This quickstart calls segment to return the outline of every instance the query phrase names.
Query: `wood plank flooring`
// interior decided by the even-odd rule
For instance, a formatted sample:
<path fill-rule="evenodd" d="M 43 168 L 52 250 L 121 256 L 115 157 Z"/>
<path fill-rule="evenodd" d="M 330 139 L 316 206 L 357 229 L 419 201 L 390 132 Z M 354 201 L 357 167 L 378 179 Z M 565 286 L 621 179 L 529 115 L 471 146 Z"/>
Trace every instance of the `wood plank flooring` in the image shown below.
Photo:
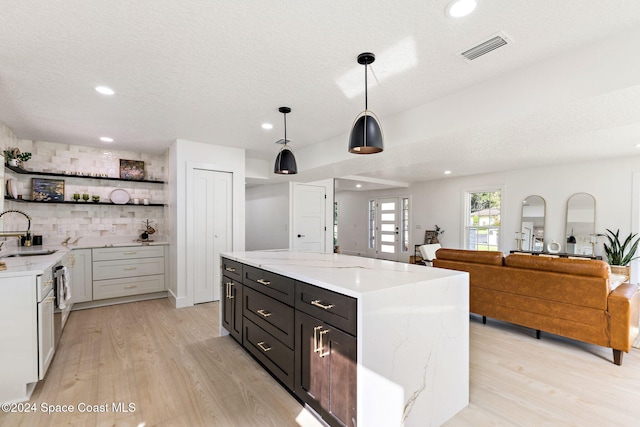
<path fill-rule="evenodd" d="M 56 355 L 45 380 L 38 384 L 31 401 L 38 407 L 38 413 L 0 414 L 0 426 L 204 426 L 227 427 L 263 426 L 318 426 L 317 422 L 231 338 L 218 336 L 218 303 L 213 303 L 175 310 L 163 299 L 72 312 Z M 470 351 L 471 403 L 445 426 L 638 426 L 640 421 L 640 350 L 634 349 L 624 356 L 622 367 L 612 364 L 611 350 L 544 334 L 541 340 L 536 340 L 534 331 L 494 321 L 483 326 L 474 315 L 470 321 L 471 347 Z M 40 410 L 43 403 L 53 405 L 75 405 L 75 413 L 44 414 Z M 77 412 L 79 403 L 108 406 L 109 412 Z M 135 412 L 115 412 L 111 403 L 135 404 Z"/>

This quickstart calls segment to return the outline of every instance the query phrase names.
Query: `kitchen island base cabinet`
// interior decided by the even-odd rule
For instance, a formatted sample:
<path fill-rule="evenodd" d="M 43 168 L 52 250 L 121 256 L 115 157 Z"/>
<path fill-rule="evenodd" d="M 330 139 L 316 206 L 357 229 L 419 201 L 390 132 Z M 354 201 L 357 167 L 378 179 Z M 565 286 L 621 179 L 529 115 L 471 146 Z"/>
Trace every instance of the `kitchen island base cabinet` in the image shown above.
<path fill-rule="evenodd" d="M 243 338 L 244 346 L 256 359 L 266 367 L 268 371 L 285 385 L 288 389 L 293 390 L 294 384 L 294 351 L 268 333 L 251 321 L 245 318 L 243 323 L 244 329 L 244 334 Z"/>
<path fill-rule="evenodd" d="M 221 287 L 222 295 L 220 324 L 238 343 L 242 344 L 243 340 L 243 303 L 244 287 L 242 283 L 243 271 L 243 264 L 223 258 L 221 260 L 221 268 L 222 276 Z"/>
<path fill-rule="evenodd" d="M 223 276 L 222 283 L 224 295 L 222 310 L 222 325 L 237 342 L 242 344 L 242 328 L 243 324 L 242 319 L 243 313 L 242 309 L 243 291 L 243 285 L 240 283 L 226 276 Z"/>
<path fill-rule="evenodd" d="M 243 347 L 308 408 L 330 426 L 390 426 L 421 427 L 442 425 L 469 403 L 469 278 L 467 273 L 344 255 L 276 250 L 226 253 L 222 260 L 242 263 L 244 296 Z M 293 347 L 290 340 L 290 329 L 284 326 L 292 308 L 294 313 Z"/>
<path fill-rule="evenodd" d="M 295 394 L 319 414 L 330 426 L 341 426 L 356 427 L 357 395 L 357 345 L 356 338 L 341 331 L 313 317 L 297 311 L 296 316 L 296 333 L 295 340 L 298 345 L 295 362 L 296 374 Z"/>

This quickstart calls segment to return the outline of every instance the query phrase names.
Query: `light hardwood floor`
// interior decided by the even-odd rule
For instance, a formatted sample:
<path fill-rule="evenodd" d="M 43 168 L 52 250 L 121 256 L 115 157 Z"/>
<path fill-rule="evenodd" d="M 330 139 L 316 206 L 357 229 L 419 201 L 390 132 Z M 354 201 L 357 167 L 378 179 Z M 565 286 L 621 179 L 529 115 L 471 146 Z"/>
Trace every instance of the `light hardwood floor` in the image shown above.
<path fill-rule="evenodd" d="M 228 427 L 263 426 L 302 426 L 317 425 L 294 398 L 258 366 L 256 362 L 229 337 L 218 337 L 218 303 L 211 303 L 177 310 L 170 307 L 168 300 L 164 299 L 73 312 L 45 381 L 38 384 L 31 401 L 38 406 L 38 413 L 18 414 L 0 414 L 0 426 L 205 426 Z M 471 348 L 470 352 L 471 404 L 445 425 L 452 426 L 636 426 L 640 424 L 640 351 L 636 349 L 625 355 L 622 367 L 611 363 L 611 350 L 543 334 L 542 340 L 536 340 L 534 331 L 490 320 L 484 325 L 473 315 L 470 321 Z M 72 404 L 108 405 L 108 413 L 57 413 L 46 415 L 39 411 L 43 403 L 57 405 Z M 135 403 L 135 412 L 113 412 L 111 403 Z"/>

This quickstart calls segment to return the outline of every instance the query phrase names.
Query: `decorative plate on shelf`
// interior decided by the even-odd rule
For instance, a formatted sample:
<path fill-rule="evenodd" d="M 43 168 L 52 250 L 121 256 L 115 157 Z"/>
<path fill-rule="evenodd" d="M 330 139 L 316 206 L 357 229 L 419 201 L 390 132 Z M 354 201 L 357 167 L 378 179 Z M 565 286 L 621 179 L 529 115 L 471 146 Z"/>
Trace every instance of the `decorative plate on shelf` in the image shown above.
<path fill-rule="evenodd" d="M 8 179 L 6 188 L 7 190 L 7 195 L 14 199 L 17 198 L 17 186 L 15 180 L 11 179 Z"/>
<path fill-rule="evenodd" d="M 116 189 L 111 192 L 110 196 L 110 200 L 115 204 L 124 204 L 128 203 L 130 199 L 130 195 L 129 194 L 126 190 L 122 189 Z"/>

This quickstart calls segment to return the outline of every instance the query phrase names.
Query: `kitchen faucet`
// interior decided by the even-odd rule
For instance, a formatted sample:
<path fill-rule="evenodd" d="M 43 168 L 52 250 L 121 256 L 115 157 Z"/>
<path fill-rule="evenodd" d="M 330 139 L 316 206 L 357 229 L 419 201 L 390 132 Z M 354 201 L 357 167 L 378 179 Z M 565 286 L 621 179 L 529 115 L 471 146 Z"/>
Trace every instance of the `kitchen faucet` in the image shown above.
<path fill-rule="evenodd" d="M 17 231 L 9 232 L 3 232 L 5 231 L 0 232 L 0 237 L 20 237 L 25 236 L 25 246 L 31 246 L 31 235 L 30 231 L 31 223 L 31 217 L 24 212 L 19 210 L 7 210 L 1 213 L 0 212 L 0 217 L 8 213 L 19 213 L 27 218 L 28 222 L 27 230 L 24 232 Z"/>

